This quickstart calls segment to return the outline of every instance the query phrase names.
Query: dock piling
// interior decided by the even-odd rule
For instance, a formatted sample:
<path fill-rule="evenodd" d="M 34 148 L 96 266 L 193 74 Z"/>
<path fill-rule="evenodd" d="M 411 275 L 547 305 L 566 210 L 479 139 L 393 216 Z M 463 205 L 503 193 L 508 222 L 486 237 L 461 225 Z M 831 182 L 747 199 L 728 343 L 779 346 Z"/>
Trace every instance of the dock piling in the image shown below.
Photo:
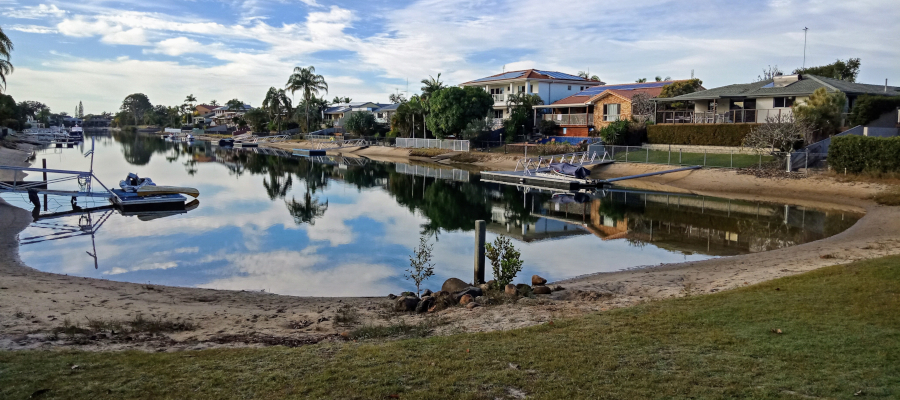
<path fill-rule="evenodd" d="M 486 224 L 484 220 L 477 220 L 475 223 L 475 248 L 474 271 L 474 280 L 473 284 L 477 285 L 485 283 L 485 244 Z"/>

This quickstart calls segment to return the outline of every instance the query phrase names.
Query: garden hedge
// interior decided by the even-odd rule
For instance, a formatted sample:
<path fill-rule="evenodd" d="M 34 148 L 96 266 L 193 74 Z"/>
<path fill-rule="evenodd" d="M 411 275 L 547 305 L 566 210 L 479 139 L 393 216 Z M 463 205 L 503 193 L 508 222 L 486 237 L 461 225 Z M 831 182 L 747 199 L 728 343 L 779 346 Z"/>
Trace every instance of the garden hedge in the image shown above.
<path fill-rule="evenodd" d="M 749 134 L 751 130 L 760 124 L 754 123 L 740 123 L 736 124 L 674 124 L 650 125 L 647 129 L 647 139 L 649 144 L 705 145 L 712 146 L 741 146 L 743 139 Z"/>
<path fill-rule="evenodd" d="M 846 171 L 851 173 L 870 172 L 900 172 L 900 137 L 885 138 L 848 135 L 832 138 L 828 154 L 828 162 L 832 169 L 838 172 Z"/>
<path fill-rule="evenodd" d="M 865 125 L 879 118 L 884 113 L 890 112 L 900 107 L 900 96 L 881 96 L 863 95 L 858 98 L 851 112 L 849 120 L 851 126 L 861 125 Z"/>

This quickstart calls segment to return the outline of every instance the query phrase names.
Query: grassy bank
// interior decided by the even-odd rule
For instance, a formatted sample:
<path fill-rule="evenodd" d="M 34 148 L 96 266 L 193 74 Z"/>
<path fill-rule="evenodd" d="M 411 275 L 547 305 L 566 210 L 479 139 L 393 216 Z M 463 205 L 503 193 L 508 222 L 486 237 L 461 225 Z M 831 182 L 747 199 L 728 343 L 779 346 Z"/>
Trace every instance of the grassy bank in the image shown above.
<path fill-rule="evenodd" d="M 771 155 L 742 154 L 692 153 L 675 151 L 649 150 L 637 148 L 633 148 L 626 152 L 617 150 L 613 158 L 617 161 L 622 162 L 626 161 L 630 162 L 678 165 L 698 165 L 710 167 L 739 168 L 755 167 L 770 163 L 776 159 Z"/>
<path fill-rule="evenodd" d="M 135 352 L 113 353 L 56 352 L 37 351 L 0 353 L 0 399 L 23 399 L 40 389 L 50 389 L 38 398 L 82 399 L 87 398 L 345 398 L 512 398 L 523 393 L 530 398 L 787 398 L 898 398 L 900 387 L 900 257 L 889 257 L 825 269 L 723 293 L 654 302 L 521 330 L 395 341 L 323 344 L 298 348 L 240 349 L 148 354 Z"/>

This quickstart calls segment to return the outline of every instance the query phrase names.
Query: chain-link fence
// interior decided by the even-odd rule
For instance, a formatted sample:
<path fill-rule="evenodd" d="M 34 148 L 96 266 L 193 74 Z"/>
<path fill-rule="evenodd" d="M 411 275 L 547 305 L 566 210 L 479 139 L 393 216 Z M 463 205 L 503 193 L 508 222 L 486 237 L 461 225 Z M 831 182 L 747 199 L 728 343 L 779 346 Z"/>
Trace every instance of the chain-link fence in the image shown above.
<path fill-rule="evenodd" d="M 614 146 L 606 145 L 607 158 L 620 162 L 645 163 L 669 165 L 696 165 L 714 168 L 762 168 L 779 169 L 790 171 L 817 169 L 827 168 L 826 153 L 815 153 L 797 152 L 792 154 L 786 153 L 749 153 L 737 151 L 725 152 L 711 152 L 685 151 L 675 148 L 667 150 L 657 150 L 636 146 Z"/>

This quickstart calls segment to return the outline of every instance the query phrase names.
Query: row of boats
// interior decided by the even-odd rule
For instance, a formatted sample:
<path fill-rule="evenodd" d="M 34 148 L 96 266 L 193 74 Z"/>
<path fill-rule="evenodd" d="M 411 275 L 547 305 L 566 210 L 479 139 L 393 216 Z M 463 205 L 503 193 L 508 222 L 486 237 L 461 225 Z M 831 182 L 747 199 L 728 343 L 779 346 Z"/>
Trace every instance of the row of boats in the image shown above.
<path fill-rule="evenodd" d="M 15 135 L 17 136 L 41 142 L 48 142 L 56 140 L 83 140 L 84 136 L 84 129 L 80 126 L 74 126 L 70 128 L 59 126 L 53 126 L 55 127 L 43 128 L 32 128 L 26 129 Z"/>

